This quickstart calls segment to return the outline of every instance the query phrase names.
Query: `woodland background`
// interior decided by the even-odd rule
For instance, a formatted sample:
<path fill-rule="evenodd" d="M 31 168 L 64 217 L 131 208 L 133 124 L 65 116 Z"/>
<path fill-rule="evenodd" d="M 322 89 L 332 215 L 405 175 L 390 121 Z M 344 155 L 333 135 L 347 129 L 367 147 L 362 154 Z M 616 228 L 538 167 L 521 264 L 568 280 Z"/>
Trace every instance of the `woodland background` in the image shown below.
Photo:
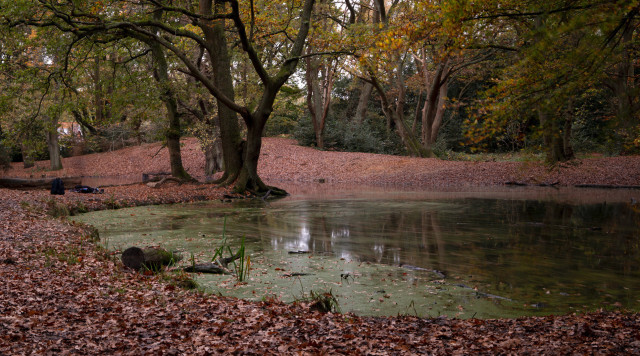
<path fill-rule="evenodd" d="M 381 0 L 191 1 L 4 1 L 0 1 L 0 161 L 5 168 L 12 161 L 23 161 L 27 168 L 36 160 L 50 159 L 52 170 L 62 169 L 61 157 L 113 150 L 124 146 L 161 141 L 169 148 L 173 176 L 188 178 L 180 160 L 180 136 L 196 136 L 207 158 L 206 175 L 224 170 L 227 184 L 241 176 L 238 186 L 258 191 L 265 188 L 256 171 L 262 136 L 286 135 L 319 149 L 384 153 L 461 160 L 476 152 L 518 153 L 517 159 L 543 159 L 552 164 L 585 152 L 612 155 L 637 154 L 640 148 L 640 101 L 638 93 L 639 1 L 597 1 L 593 0 L 531 1 L 491 0 L 483 1 Z M 510 155 L 498 155 L 496 159 L 515 159 Z"/>

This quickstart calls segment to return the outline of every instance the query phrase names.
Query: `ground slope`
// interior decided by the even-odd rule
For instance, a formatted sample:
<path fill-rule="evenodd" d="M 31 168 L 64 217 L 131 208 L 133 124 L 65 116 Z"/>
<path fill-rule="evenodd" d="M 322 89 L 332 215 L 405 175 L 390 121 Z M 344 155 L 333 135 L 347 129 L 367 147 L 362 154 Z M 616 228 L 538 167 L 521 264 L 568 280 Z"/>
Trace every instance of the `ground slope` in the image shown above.
<path fill-rule="evenodd" d="M 341 183 L 394 186 L 433 187 L 493 186 L 511 182 L 534 184 L 542 183 L 564 185 L 588 184 L 611 185 L 640 185 L 640 156 L 600 157 L 576 160 L 550 168 L 539 162 L 500 162 L 490 161 L 474 162 L 448 161 L 432 158 L 417 158 L 376 154 L 327 151 L 298 146 L 294 140 L 282 138 L 265 138 L 259 165 L 259 173 L 268 182 L 313 182 L 322 179 L 328 183 Z M 123 175 L 138 176 L 142 173 L 170 172 L 168 153 L 158 142 L 126 148 L 118 151 L 80 156 L 63 159 L 63 170 L 54 172 L 47 171 L 48 161 L 38 162 L 35 168 L 24 170 L 19 163 L 14 163 L 11 170 L 0 174 L 8 177 L 75 176 L 106 176 Z M 195 139 L 187 138 L 183 140 L 182 154 L 186 170 L 199 180 L 204 180 L 204 157 Z"/>

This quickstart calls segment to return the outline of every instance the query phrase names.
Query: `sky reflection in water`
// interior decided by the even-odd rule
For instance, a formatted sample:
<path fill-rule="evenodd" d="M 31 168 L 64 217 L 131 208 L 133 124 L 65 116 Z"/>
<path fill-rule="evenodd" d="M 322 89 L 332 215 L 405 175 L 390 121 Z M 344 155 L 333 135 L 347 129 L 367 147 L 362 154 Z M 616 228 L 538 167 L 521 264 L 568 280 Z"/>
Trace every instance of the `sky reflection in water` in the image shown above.
<path fill-rule="evenodd" d="M 200 282 L 221 293 L 256 299 L 271 295 L 287 301 L 293 300 L 312 289 L 332 290 L 338 296 L 344 311 L 353 311 L 360 314 L 391 315 L 406 313 L 434 316 L 442 314 L 461 317 L 493 317 L 559 313 L 606 308 L 626 308 L 640 311 L 640 214 L 628 203 L 600 203 L 578 204 L 549 200 L 473 198 L 428 199 L 413 195 L 383 193 L 365 197 L 300 197 L 265 203 L 261 201 L 237 202 L 232 206 L 214 203 L 127 209 L 114 212 L 97 212 L 81 218 L 97 225 L 112 247 L 121 248 L 131 245 L 160 244 L 171 249 L 181 249 L 203 261 L 208 259 L 221 239 L 223 220 L 227 221 L 226 233 L 232 245 L 245 235 L 254 263 L 251 282 L 237 287 L 228 276 L 200 276 Z M 292 273 L 310 273 L 298 278 L 282 277 Z M 288 251 L 311 251 L 308 255 L 289 254 Z M 339 276 L 347 272 L 353 280 L 344 280 Z"/>

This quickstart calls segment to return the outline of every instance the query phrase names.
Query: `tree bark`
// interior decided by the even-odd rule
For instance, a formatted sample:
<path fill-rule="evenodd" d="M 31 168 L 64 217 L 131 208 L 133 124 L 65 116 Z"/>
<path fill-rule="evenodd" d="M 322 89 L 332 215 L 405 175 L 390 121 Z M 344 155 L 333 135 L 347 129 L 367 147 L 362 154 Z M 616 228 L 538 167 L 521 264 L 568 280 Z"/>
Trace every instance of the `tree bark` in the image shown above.
<path fill-rule="evenodd" d="M 559 130 L 557 120 L 549 118 L 548 114 L 542 110 L 538 110 L 539 118 L 541 126 L 542 126 L 544 146 L 546 151 L 546 163 L 553 164 L 560 162 L 567 161 L 568 159 L 564 152 L 562 132 Z"/>
<path fill-rule="evenodd" d="M 238 193 L 243 193 L 247 190 L 252 193 L 257 194 L 261 194 L 269 192 L 270 188 L 262 181 L 257 172 L 258 162 L 260 154 L 262 142 L 262 134 L 268 116 L 257 117 L 253 116 L 251 120 L 246 120 L 247 128 L 247 139 L 244 144 L 243 165 L 233 190 Z"/>
<path fill-rule="evenodd" d="M 615 73 L 610 81 L 610 86 L 616 98 L 615 103 L 616 114 L 619 124 L 623 127 L 628 129 L 638 123 L 638 121 L 634 114 L 640 106 L 637 93 L 637 85 L 638 81 L 636 76 L 635 69 L 634 60 L 636 60 L 633 42 L 633 38 L 635 27 L 630 24 L 625 27 L 620 40 L 622 48 L 621 59 L 615 69 Z"/>
<path fill-rule="evenodd" d="M 217 172 L 224 171 L 224 162 L 222 146 L 220 140 L 216 140 L 212 143 L 207 145 L 204 151 L 205 157 L 205 176 L 213 176 Z"/>
<path fill-rule="evenodd" d="M 356 122 L 362 124 L 366 118 L 367 114 L 369 100 L 373 89 L 373 85 L 365 81 L 362 86 L 358 101 L 358 104 L 356 109 L 355 118 Z"/>
<path fill-rule="evenodd" d="M 62 162 L 60 153 L 59 138 L 57 129 L 58 121 L 56 115 L 52 115 L 50 118 L 49 127 L 46 137 L 50 161 L 50 169 L 54 171 L 62 169 Z"/>
<path fill-rule="evenodd" d="M 447 68 L 447 60 L 445 59 L 437 65 L 436 70 L 432 72 L 428 69 L 426 54 L 424 51 L 421 60 L 423 68 L 423 76 L 424 84 L 427 89 L 427 93 L 422 113 L 422 141 L 428 157 L 434 157 L 433 147 L 437 138 L 444 114 L 444 107 L 448 86 L 447 82 L 445 79 Z"/>
<path fill-rule="evenodd" d="M 565 159 L 568 160 L 575 158 L 575 154 L 572 146 L 571 139 L 572 135 L 573 113 L 573 101 L 574 100 L 570 99 L 566 113 L 567 116 L 565 117 L 563 131 L 563 151 Z"/>
<path fill-rule="evenodd" d="M 324 132 L 326 120 L 329 111 L 331 99 L 331 93 L 334 81 L 333 69 L 330 63 L 325 63 L 324 59 L 308 57 L 306 59 L 307 69 L 305 75 L 307 86 L 307 105 L 313 125 L 315 134 L 317 147 L 321 149 L 324 148 Z M 311 47 L 308 47 L 308 53 L 311 53 Z"/>
<path fill-rule="evenodd" d="M 227 106 L 218 98 L 217 105 L 223 158 L 225 169 L 223 176 L 216 182 L 225 185 L 232 184 L 237 178 L 242 168 L 243 145 L 237 113 Z M 215 21 L 201 24 L 207 44 L 207 51 L 212 66 L 214 83 L 226 97 L 233 101 L 235 98 L 235 94 L 231 72 L 231 61 L 228 51 L 225 30 L 225 19 L 220 19 Z M 207 16 L 221 14 L 226 12 L 225 2 L 216 2 L 214 6 L 211 0 L 200 0 L 200 14 Z"/>
<path fill-rule="evenodd" d="M 273 104 L 280 89 L 295 71 L 300 57 L 303 52 L 310 26 L 310 19 L 314 4 L 314 0 L 306 0 L 302 7 L 300 15 L 300 28 L 288 55 L 289 59 L 283 63 L 276 75 L 272 76 L 267 72 L 248 36 L 240 15 L 237 2 L 231 1 L 232 9 L 231 16 L 237 29 L 243 49 L 248 56 L 262 82 L 263 88 L 262 95 L 255 111 L 251 112 L 246 108 L 235 108 L 241 115 L 247 128 L 247 139 L 242 150 L 235 151 L 242 154 L 242 159 L 238 161 L 234 156 L 234 161 L 240 163 L 241 168 L 233 190 L 239 193 L 247 191 L 257 195 L 287 195 L 284 190 L 266 186 L 259 176 L 257 170 L 261 146 L 261 140 L 265 125 L 273 110 Z M 217 38 L 226 42 L 222 25 Z M 217 68 L 228 74 L 230 65 Z M 233 90 L 233 83 L 230 79 L 226 84 L 230 86 L 225 90 Z M 228 172 L 231 161 L 227 161 L 225 155 L 226 168 Z M 219 106 L 234 106 L 232 102 Z M 226 151 L 228 147 L 223 140 L 223 147 Z"/>
<path fill-rule="evenodd" d="M 393 122 L 400 137 L 408 152 L 412 156 L 421 157 L 425 157 L 427 153 L 413 133 L 405 124 L 402 111 L 397 108 L 394 109 L 386 93 L 377 80 L 372 74 L 371 76 L 372 84 L 380 96 L 383 112 L 387 120 Z"/>
<path fill-rule="evenodd" d="M 168 71 L 169 71 L 164 50 L 160 44 L 154 41 L 148 41 L 148 45 L 151 47 L 153 59 L 155 63 L 154 76 L 158 82 L 161 90 L 161 99 L 164 103 L 167 111 L 168 127 L 166 134 L 167 146 L 169 153 L 171 172 L 173 176 L 180 179 L 189 180 L 193 179 L 184 168 L 181 157 L 180 141 L 181 133 L 180 119 L 177 108 L 177 101 L 170 80 Z M 159 19 L 163 13 L 159 10 L 154 13 L 154 18 Z"/>

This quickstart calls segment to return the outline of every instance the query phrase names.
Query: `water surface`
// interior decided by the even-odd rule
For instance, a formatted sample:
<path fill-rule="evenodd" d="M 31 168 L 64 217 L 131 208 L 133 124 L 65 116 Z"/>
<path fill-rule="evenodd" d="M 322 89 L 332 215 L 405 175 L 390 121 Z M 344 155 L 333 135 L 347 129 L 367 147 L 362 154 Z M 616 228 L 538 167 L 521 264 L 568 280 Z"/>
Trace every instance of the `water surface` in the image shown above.
<path fill-rule="evenodd" d="M 366 315 L 416 314 L 421 316 L 482 317 L 558 314 L 602 308 L 640 310 L 640 215 L 637 208 L 621 197 L 598 203 L 568 194 L 552 194 L 551 190 L 520 190 L 499 191 L 493 197 L 486 192 L 421 192 L 391 191 L 361 192 L 300 192 L 292 197 L 273 202 L 243 201 L 232 203 L 205 203 L 147 207 L 89 213 L 79 218 L 99 228 L 103 242 L 113 249 L 123 249 L 132 246 L 160 245 L 168 249 L 181 251 L 188 258 L 192 255 L 196 262 L 208 262 L 221 242 L 225 220 L 228 243 L 235 248 L 244 235 L 253 265 L 248 283 L 238 284 L 232 276 L 198 276 L 198 282 L 212 292 L 252 299 L 274 298 L 291 301 L 304 297 L 311 291 L 330 291 L 337 296 L 343 311 Z M 310 251 L 306 254 L 290 254 L 296 251 Z M 603 192 L 591 191 L 594 196 Z"/>

